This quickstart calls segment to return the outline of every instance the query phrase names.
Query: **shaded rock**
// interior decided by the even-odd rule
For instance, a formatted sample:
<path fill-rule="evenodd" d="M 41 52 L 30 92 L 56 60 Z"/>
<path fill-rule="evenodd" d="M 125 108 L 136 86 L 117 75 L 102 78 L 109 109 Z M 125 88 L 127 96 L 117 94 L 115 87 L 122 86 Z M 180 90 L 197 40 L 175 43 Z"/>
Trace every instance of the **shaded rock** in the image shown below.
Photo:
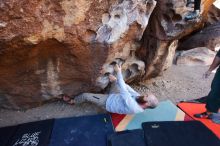
<path fill-rule="evenodd" d="M 195 66 L 199 66 L 197 65 L 201 66 L 203 65 L 204 66 L 211 65 L 212 62 L 216 54 L 216 52 L 212 51 L 207 48 L 203 47 L 199 48 L 197 48 L 186 51 L 181 51 L 177 57 L 176 60 L 175 64 L 178 65 L 182 65 Z"/>
<path fill-rule="evenodd" d="M 207 19 L 207 15 L 209 8 L 212 4 L 213 0 L 202 1 L 202 8 L 201 13 L 202 13 L 201 17 L 197 20 L 187 21 L 184 20 L 185 16 L 194 9 L 185 7 L 186 3 L 184 0 L 179 1 L 175 0 L 169 1 L 171 0 L 158 0 L 157 5 L 153 12 L 152 16 L 150 18 L 149 23 L 143 35 L 141 47 L 136 51 L 137 56 L 142 59 L 145 63 L 145 75 L 142 79 L 149 79 L 157 76 L 161 74 L 163 70 L 165 70 L 167 65 L 166 61 L 168 57 L 169 58 L 174 56 L 175 49 L 171 52 L 169 48 L 173 45 L 173 41 L 178 40 L 186 36 L 199 29 L 203 28 L 204 23 Z M 171 58 L 167 60 L 172 60 Z"/>
<path fill-rule="evenodd" d="M 181 42 L 178 48 L 178 50 L 186 50 L 191 49 L 197 47 L 205 47 L 209 48 L 209 49 L 214 51 L 219 49 L 220 45 L 220 22 L 213 24 L 203 29 L 197 33 L 196 33 L 190 37 L 189 37 Z"/>

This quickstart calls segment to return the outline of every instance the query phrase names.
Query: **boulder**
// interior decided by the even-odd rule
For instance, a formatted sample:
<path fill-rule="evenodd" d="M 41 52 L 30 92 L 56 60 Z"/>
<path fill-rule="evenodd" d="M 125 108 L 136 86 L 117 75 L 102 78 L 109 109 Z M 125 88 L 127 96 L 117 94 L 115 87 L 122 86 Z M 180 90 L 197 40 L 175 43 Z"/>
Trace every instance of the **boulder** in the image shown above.
<path fill-rule="evenodd" d="M 186 50 L 191 49 L 197 47 L 206 47 L 210 49 L 211 50 L 215 51 L 219 49 L 220 45 L 220 22 L 217 22 L 217 23 L 210 25 L 203 29 L 191 36 L 181 41 L 180 46 L 179 44 L 178 50 Z"/>
<path fill-rule="evenodd" d="M 128 82 L 136 82 L 158 76 L 162 71 L 167 69 L 172 64 L 172 60 L 180 39 L 202 28 L 207 20 L 207 16 L 209 8 L 212 4 L 213 0 L 202 0 L 202 16 L 197 20 L 189 21 L 185 21 L 184 18 L 192 9 L 185 6 L 186 0 L 95 0 L 91 1 L 87 0 L 62 0 L 58 1 L 42 0 L 33 0 L 29 1 L 23 0 L 3 0 L 0 4 L 0 102 L 1 107 L 15 109 L 28 108 L 41 105 L 47 101 L 55 98 L 59 95 L 65 93 L 74 96 L 83 92 L 100 92 L 107 87 L 109 82 L 108 78 L 108 74 L 113 72 L 113 64 L 117 63 L 122 65 L 124 79 Z"/>
<path fill-rule="evenodd" d="M 178 52 L 177 58 L 174 60 L 176 60 L 175 64 L 178 65 L 196 66 L 206 66 L 211 65 L 212 62 L 216 54 L 216 52 L 212 51 L 207 48 L 203 47 L 197 47 L 199 48 L 195 48 L 190 50 Z"/>
<path fill-rule="evenodd" d="M 216 0 L 213 4 L 213 6 L 212 4 L 208 12 L 206 25 L 209 25 L 214 24 L 220 21 L 220 0 Z"/>
<path fill-rule="evenodd" d="M 185 16 L 194 9 L 190 7 L 186 7 L 186 0 L 157 0 L 157 5 L 153 12 L 152 16 L 150 18 L 149 23 L 143 35 L 141 47 L 137 49 L 136 54 L 141 59 L 145 62 L 145 74 L 142 79 L 149 79 L 157 76 L 161 74 L 165 70 L 169 67 L 167 64 L 167 60 L 173 60 L 171 59 L 167 59 L 173 57 L 178 44 L 178 40 L 185 37 L 189 35 L 193 32 L 197 31 L 203 28 L 205 23 L 207 20 L 207 16 L 209 9 L 213 2 L 213 0 L 202 0 L 201 5 L 201 16 L 197 19 L 189 21 L 185 21 Z M 172 52 L 169 48 L 173 48 Z"/>
<path fill-rule="evenodd" d="M 123 63 L 123 73 L 126 80 L 132 81 L 141 76 L 145 71 L 145 66 L 144 62 L 135 56 L 135 51 L 140 45 L 140 40 L 149 20 L 149 18 L 156 4 L 156 0 L 95 0 L 91 1 L 87 0 L 62 0 L 58 1 L 42 0 L 33 0 L 29 1 L 25 0 L 3 0 L 0 4 L 0 99 L 1 107 L 15 109 L 28 108 L 38 106 L 64 93 L 73 96 L 85 92 L 99 92 L 105 88 L 109 82 L 107 77 L 109 73 L 113 73 L 112 63 L 116 62 Z"/>

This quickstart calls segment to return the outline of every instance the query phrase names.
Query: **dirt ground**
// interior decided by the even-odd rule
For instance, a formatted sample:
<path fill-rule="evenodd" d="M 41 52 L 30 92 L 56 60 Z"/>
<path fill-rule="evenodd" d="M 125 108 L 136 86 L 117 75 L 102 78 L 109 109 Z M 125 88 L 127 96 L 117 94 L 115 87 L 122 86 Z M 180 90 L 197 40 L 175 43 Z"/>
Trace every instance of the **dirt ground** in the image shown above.
<path fill-rule="evenodd" d="M 163 73 L 163 75 L 153 80 L 149 83 L 142 83 L 139 85 L 132 85 L 137 91 L 143 94 L 150 91 L 156 95 L 159 99 L 161 101 L 169 99 L 175 103 L 181 100 L 185 100 L 197 98 L 207 95 L 210 89 L 210 85 L 214 75 L 213 73 L 210 78 L 206 79 L 202 79 L 202 74 L 206 71 L 208 67 L 200 66 L 195 67 L 185 66 L 179 66 L 173 65 L 172 67 Z M 68 117 L 85 115 L 89 115 L 106 112 L 94 105 L 89 103 L 85 103 L 80 105 L 68 105 L 62 102 L 57 101 L 57 102 L 47 104 L 37 108 L 30 109 L 26 111 L 15 111 L 0 109 L 0 127 L 1 127 L 34 121 L 37 121 L 46 119 Z"/>

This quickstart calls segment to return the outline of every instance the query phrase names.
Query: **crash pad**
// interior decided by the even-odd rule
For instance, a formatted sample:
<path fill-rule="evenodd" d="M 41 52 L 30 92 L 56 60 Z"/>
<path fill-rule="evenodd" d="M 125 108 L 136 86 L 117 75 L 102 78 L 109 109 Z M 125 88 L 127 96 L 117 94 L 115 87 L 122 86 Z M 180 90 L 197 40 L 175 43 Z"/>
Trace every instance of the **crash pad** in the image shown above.
<path fill-rule="evenodd" d="M 87 116 L 77 117 L 68 118 L 56 119 L 55 121 L 53 131 L 51 136 L 50 145 L 51 146 L 102 146 L 106 146 L 107 144 L 107 135 L 114 133 L 113 127 L 110 115 L 108 114 L 102 114 L 98 115 Z"/>
<path fill-rule="evenodd" d="M 220 146 L 220 140 L 205 126 L 200 122 L 198 121 L 167 121 L 163 122 L 146 122 L 142 124 L 142 125 L 144 132 L 145 139 L 148 146 Z"/>
<path fill-rule="evenodd" d="M 216 134 L 216 136 L 220 138 L 220 124 L 217 124 L 211 121 L 211 119 L 202 119 L 196 118 L 192 115 L 196 114 L 201 113 L 206 111 L 205 104 L 189 103 L 185 103 L 183 102 L 178 104 L 178 107 L 182 109 L 183 111 L 194 119 L 200 121 L 209 128 L 212 132 Z"/>
<path fill-rule="evenodd" d="M 49 119 L 51 120 L 46 120 L 34 122 L 27 123 L 19 125 L 17 129 L 9 143 L 9 146 L 47 146 L 49 142 L 51 133 L 53 127 L 54 119 Z"/>
<path fill-rule="evenodd" d="M 6 146 L 8 142 L 9 142 L 13 135 L 16 131 L 18 127 L 19 126 L 8 126 L 10 127 L 6 127 L 0 128 L 0 145 L 2 146 Z"/>
<path fill-rule="evenodd" d="M 144 112 L 132 115 L 126 115 L 119 123 L 116 127 L 115 130 L 118 131 L 128 130 L 137 129 L 141 129 L 141 125 L 143 122 L 152 121 L 178 121 L 193 120 L 181 110 L 169 100 L 165 100 L 167 101 L 162 101 L 156 108 L 152 109 L 146 109 Z"/>
<path fill-rule="evenodd" d="M 128 130 L 120 132 L 118 132 L 108 136 L 108 146 L 148 146 L 145 143 L 144 137 L 144 133 L 143 130 L 139 129 L 134 129 L 136 130 Z"/>

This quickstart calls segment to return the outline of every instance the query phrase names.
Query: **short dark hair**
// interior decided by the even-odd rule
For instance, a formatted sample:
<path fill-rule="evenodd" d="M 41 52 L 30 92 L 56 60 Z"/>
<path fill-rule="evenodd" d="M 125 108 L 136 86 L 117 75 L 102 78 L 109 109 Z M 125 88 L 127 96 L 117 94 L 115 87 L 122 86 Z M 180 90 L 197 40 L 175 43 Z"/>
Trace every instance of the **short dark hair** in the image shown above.
<path fill-rule="evenodd" d="M 136 98 L 136 102 L 140 104 L 144 104 L 147 103 L 147 100 L 145 100 L 145 96 L 139 96 Z"/>

